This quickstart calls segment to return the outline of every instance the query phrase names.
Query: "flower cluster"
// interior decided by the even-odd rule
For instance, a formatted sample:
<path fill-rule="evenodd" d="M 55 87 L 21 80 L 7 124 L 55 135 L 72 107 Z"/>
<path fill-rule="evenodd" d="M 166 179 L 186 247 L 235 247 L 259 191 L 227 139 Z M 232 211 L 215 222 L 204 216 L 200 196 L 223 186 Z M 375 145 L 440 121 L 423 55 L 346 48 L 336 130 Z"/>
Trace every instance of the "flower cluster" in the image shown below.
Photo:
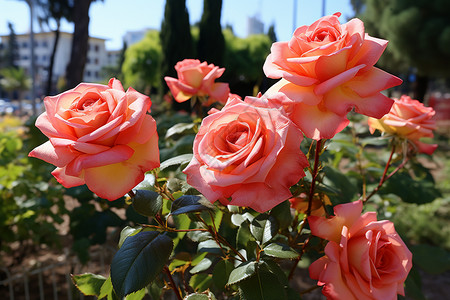
<path fill-rule="evenodd" d="M 291 106 L 288 112 L 292 120 L 297 124 L 307 137 L 315 139 L 329 139 L 348 125 L 347 113 L 354 107 L 357 112 L 371 117 L 380 118 L 389 111 L 393 101 L 379 92 L 398 85 L 403 81 L 398 78 L 373 66 L 386 48 L 387 41 L 371 37 L 365 33 L 363 23 L 358 19 L 353 19 L 345 24 L 340 24 L 338 19 L 340 12 L 330 16 L 323 17 L 309 26 L 304 26 L 297 28 L 290 42 L 277 42 L 272 45 L 271 52 L 264 65 L 264 73 L 271 78 L 282 78 L 279 82 L 270 88 L 266 93 L 269 103 L 271 97 L 278 92 L 284 94 L 287 98 L 276 97 L 277 101 L 273 105 Z"/>
<path fill-rule="evenodd" d="M 325 255 L 310 265 L 310 278 L 318 280 L 318 284 L 324 287 L 322 292 L 329 299 L 395 299 L 397 294 L 404 295 L 404 289 L 403 284 L 412 266 L 412 255 L 402 240 L 396 232 L 393 223 L 389 221 L 377 221 L 376 212 L 368 212 L 362 215 L 363 201 L 348 203 L 334 206 L 334 216 L 328 219 L 323 217 L 312 216 L 308 218 L 312 234 L 329 241 L 325 248 Z"/>
<path fill-rule="evenodd" d="M 410 139 L 422 152 L 431 153 L 436 147 L 423 145 L 418 138 L 432 136 L 434 111 L 407 97 L 393 100 L 383 95 L 381 91 L 400 84 L 400 79 L 373 66 L 387 46 L 387 41 L 371 37 L 364 30 L 363 22 L 356 18 L 340 25 L 338 13 L 320 19 L 309 26 L 299 27 L 289 42 L 274 43 L 262 69 L 269 78 L 282 78 L 263 95 L 241 98 L 231 93 L 228 84 L 214 81 L 223 74 L 225 69 L 194 59 L 186 59 L 176 64 L 178 78 L 164 77 L 175 100 L 181 102 L 197 97 L 203 106 L 210 106 L 217 102 L 226 103 L 220 110 L 213 108 L 203 120 L 193 143 L 193 158 L 183 172 L 189 185 L 195 188 L 211 202 L 250 208 L 263 214 L 289 198 L 293 209 L 307 218 L 312 234 L 328 241 L 324 256 L 310 266 L 310 275 L 323 287 L 323 293 L 330 299 L 394 299 L 398 293 L 404 295 L 403 284 L 411 267 L 411 254 L 389 221 L 377 221 L 376 214 L 371 212 L 361 215 L 364 203 L 360 201 L 334 206 L 334 216 L 327 219 L 325 205 L 332 205 L 327 195 L 314 191 L 322 139 L 330 139 L 348 125 L 347 113 L 352 110 L 370 117 L 371 132 L 377 129 Z M 37 120 L 36 125 L 50 140 L 33 150 L 29 155 L 57 165 L 53 174 L 66 188 L 85 184 L 100 197 L 113 201 L 133 189 L 143 179 L 146 172 L 159 166 L 158 138 L 155 120 L 149 115 L 151 99 L 130 88 L 125 92 L 119 80 L 111 79 L 108 86 L 83 83 L 73 89 L 56 96 L 45 98 L 46 111 Z M 317 141 L 316 158 L 311 182 L 305 181 L 310 191 L 291 194 L 291 188 L 303 178 L 310 163 L 300 147 L 304 136 Z M 306 222 L 302 222 L 297 238 Z"/>

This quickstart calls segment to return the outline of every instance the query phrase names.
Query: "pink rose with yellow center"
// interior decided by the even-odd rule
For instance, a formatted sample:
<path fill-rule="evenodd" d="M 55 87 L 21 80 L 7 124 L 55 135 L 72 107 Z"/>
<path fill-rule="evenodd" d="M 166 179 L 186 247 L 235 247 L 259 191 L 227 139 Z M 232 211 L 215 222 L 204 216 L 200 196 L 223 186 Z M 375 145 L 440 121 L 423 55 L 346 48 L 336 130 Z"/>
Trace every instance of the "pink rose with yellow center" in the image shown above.
<path fill-rule="evenodd" d="M 226 69 L 202 62 L 196 59 L 186 59 L 179 62 L 174 66 L 177 72 L 178 79 L 170 77 L 166 77 L 164 78 L 171 91 L 172 94 L 177 102 L 184 102 L 195 96 L 203 97 L 208 96 L 208 101 L 203 103 L 203 105 L 208 106 L 215 102 L 220 102 L 225 103 L 227 100 L 230 92 L 228 83 L 215 82 L 216 79 L 220 77 Z"/>
<path fill-rule="evenodd" d="M 285 116 L 277 109 L 255 107 L 235 97 L 229 100 L 222 110 L 213 110 L 203 121 L 194 141 L 193 148 L 194 157 L 183 172 L 187 175 L 187 182 L 198 190 L 211 202 L 218 200 L 223 204 L 250 207 L 259 212 L 265 212 L 293 196 L 288 189 L 306 175 L 303 170 L 308 164 L 307 159 L 300 149 L 300 144 L 303 138 L 302 132 Z"/>
<path fill-rule="evenodd" d="M 377 221 L 376 212 L 368 212 L 361 215 L 363 205 L 360 201 L 334 206 L 335 216 L 329 218 L 310 216 L 308 220 L 312 234 L 329 241 L 325 248 L 325 255 L 309 266 L 310 278 L 318 280 L 318 285 L 323 286 L 322 293 L 329 299 L 363 300 L 376 299 L 397 299 L 397 294 L 404 295 L 404 283 L 412 266 L 412 255 L 396 231 L 392 222 L 388 221 Z"/>
<path fill-rule="evenodd" d="M 423 104 L 417 101 L 408 96 L 404 95 L 399 99 L 394 99 L 394 103 L 389 113 L 380 119 L 369 118 L 368 122 L 370 127 L 370 131 L 373 135 L 376 129 L 387 133 L 396 135 L 410 140 L 417 148 L 420 153 L 432 154 L 437 147 L 436 143 L 431 145 L 418 141 L 422 138 L 427 137 L 433 137 L 433 131 L 436 127 L 435 120 L 433 119 L 435 112 L 433 108 L 424 106 Z"/>
<path fill-rule="evenodd" d="M 300 128 L 306 136 L 317 140 L 324 138 L 329 139 L 348 125 L 347 113 L 354 108 L 359 113 L 376 118 L 380 118 L 389 111 L 393 101 L 379 92 L 402 83 L 402 80 L 373 66 L 387 46 L 387 41 L 369 36 L 364 30 L 363 22 L 357 18 L 341 25 L 338 19 L 340 12 L 333 15 L 322 17 L 311 25 L 297 28 L 289 42 L 277 42 L 272 45 L 271 53 L 267 58 L 263 68 L 266 75 L 271 78 L 283 78 L 266 92 L 266 96 L 270 96 L 278 92 L 285 94 L 292 106 L 289 116 Z"/>
<path fill-rule="evenodd" d="M 92 191 L 100 197 L 110 200 L 114 200 L 124 195 L 144 179 L 144 173 L 159 166 L 158 136 L 156 130 L 156 121 L 149 115 L 151 103 L 150 98 L 130 88 L 125 92 L 119 80 L 111 78 L 108 85 L 81 83 L 75 88 L 55 96 L 45 97 L 44 102 L 46 111 L 37 118 L 36 125 L 50 140 L 32 150 L 29 155 L 53 164 L 57 167 L 52 173 L 61 184 L 68 188 L 85 184 Z"/>

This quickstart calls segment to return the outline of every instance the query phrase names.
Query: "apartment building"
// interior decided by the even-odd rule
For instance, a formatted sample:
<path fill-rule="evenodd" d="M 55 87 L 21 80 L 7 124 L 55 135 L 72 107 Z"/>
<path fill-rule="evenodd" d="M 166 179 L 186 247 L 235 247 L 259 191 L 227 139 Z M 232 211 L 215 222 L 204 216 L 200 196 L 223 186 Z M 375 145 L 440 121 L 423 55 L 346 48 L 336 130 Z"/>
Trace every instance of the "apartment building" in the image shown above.
<path fill-rule="evenodd" d="M 43 95 L 48 76 L 48 70 L 55 37 L 54 32 L 41 32 L 34 34 L 34 43 L 35 67 L 37 95 Z M 99 82 L 103 80 L 101 71 L 104 66 L 108 65 L 108 57 L 105 45 L 105 39 L 102 38 L 90 37 L 89 42 L 88 51 L 83 80 L 87 82 Z M 57 47 L 53 70 L 53 86 L 56 88 L 59 79 L 64 77 L 67 65 L 70 59 L 72 39 L 72 33 L 61 32 L 59 42 Z M 31 47 L 29 34 L 16 34 L 18 49 L 17 65 L 25 69 L 29 75 L 31 71 Z M 9 35 L 4 36 L 0 36 L 2 45 L 6 45 L 9 41 Z"/>

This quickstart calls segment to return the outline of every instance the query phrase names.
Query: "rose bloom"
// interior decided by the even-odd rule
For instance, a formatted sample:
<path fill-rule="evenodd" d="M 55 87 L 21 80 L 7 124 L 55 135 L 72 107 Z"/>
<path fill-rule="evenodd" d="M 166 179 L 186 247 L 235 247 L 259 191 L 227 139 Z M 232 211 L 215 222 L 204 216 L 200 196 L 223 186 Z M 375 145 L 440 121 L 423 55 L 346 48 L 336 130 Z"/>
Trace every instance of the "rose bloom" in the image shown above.
<path fill-rule="evenodd" d="M 403 284 L 412 266 L 412 255 L 402 240 L 396 232 L 393 223 L 389 221 L 377 221 L 376 212 L 368 212 L 361 215 L 363 205 L 362 200 L 350 203 L 338 205 L 334 207 L 335 216 L 328 219 L 323 217 L 316 217 L 312 216 L 308 218 L 312 234 L 329 241 L 325 248 L 325 255 L 309 266 L 310 278 L 318 280 L 318 285 L 324 286 L 322 292 L 328 299 L 362 300 L 367 299 L 397 299 L 397 294 L 404 295 L 404 289 Z"/>
<path fill-rule="evenodd" d="M 187 182 L 198 190 L 211 202 L 218 200 L 223 204 L 250 207 L 259 212 L 264 212 L 293 196 L 288 189 L 305 175 L 303 170 L 308 164 L 306 157 L 300 150 L 300 144 L 303 138 L 302 132 L 286 117 L 277 109 L 255 107 L 235 97 L 230 99 L 221 111 L 215 111 L 203 120 L 193 145 L 194 157 L 183 172 L 187 175 Z"/>
<path fill-rule="evenodd" d="M 431 145 L 420 142 L 419 139 L 423 137 L 433 137 L 433 131 L 436 127 L 435 120 L 431 119 L 434 117 L 435 113 L 434 109 L 430 107 L 426 107 L 420 102 L 409 97 L 409 96 L 404 95 L 399 99 L 394 99 L 394 103 L 389 113 L 380 119 L 369 118 L 368 122 L 370 127 L 370 132 L 373 134 L 376 129 L 377 129 L 383 132 L 400 136 L 409 140 L 416 146 L 419 152 L 428 154 L 432 154 L 438 146 L 435 144 Z"/>
<path fill-rule="evenodd" d="M 177 102 L 183 102 L 195 96 L 203 97 L 205 96 L 209 96 L 208 101 L 203 103 L 204 106 L 208 106 L 216 102 L 226 103 L 230 92 L 228 83 L 213 82 L 224 73 L 225 69 L 213 65 L 206 62 L 201 62 L 196 59 L 186 59 L 179 62 L 175 65 L 176 72 L 177 70 L 178 79 L 167 76 L 164 78 L 174 97 Z"/>
<path fill-rule="evenodd" d="M 325 216 L 326 214 L 324 207 L 324 205 L 331 205 L 332 203 L 327 195 L 323 195 L 319 196 L 319 194 L 315 194 L 312 200 L 311 207 L 311 216 Z M 290 199 L 289 200 L 291 208 L 295 209 L 298 213 L 306 214 L 307 212 L 309 201 L 307 194 L 303 193 L 297 196 Z"/>
<path fill-rule="evenodd" d="M 30 152 L 29 156 L 38 158 L 55 165 L 57 167 L 52 173 L 61 184 L 68 188 L 85 184 L 92 191 L 100 197 L 110 200 L 114 200 L 124 195 L 144 179 L 145 172 L 159 166 L 158 136 L 156 130 L 156 122 L 149 114 L 151 103 L 150 98 L 130 88 L 125 92 L 120 82 L 115 79 L 111 79 L 108 86 L 97 84 L 81 83 L 75 88 L 55 96 L 45 97 L 44 102 L 46 111 L 37 118 L 36 125 L 50 140 L 39 146 Z"/>
<path fill-rule="evenodd" d="M 345 24 L 340 24 L 338 19 L 340 12 L 333 15 L 322 17 L 311 25 L 297 28 L 289 42 L 277 42 L 272 45 L 271 52 L 267 58 L 263 68 L 266 75 L 270 78 L 283 78 L 267 91 L 265 95 L 271 95 L 278 92 L 284 93 L 289 100 L 288 104 L 293 106 L 289 116 L 297 124 L 307 137 L 315 139 L 329 139 L 348 125 L 347 113 L 355 107 L 356 112 L 372 117 L 380 118 L 389 111 L 393 101 L 379 92 L 402 83 L 402 80 L 373 66 L 386 48 L 387 41 L 371 37 L 365 33 L 362 21 L 354 18 Z"/>

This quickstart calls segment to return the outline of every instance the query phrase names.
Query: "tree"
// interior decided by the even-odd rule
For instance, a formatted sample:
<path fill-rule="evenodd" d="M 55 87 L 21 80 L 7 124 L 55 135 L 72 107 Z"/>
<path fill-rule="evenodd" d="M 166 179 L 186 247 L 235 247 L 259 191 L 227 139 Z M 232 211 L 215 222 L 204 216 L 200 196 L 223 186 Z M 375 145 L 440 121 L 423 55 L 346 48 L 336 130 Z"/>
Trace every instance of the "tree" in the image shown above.
<path fill-rule="evenodd" d="M 9 38 L 5 53 L 5 62 L 3 66 L 4 67 L 12 67 L 17 68 L 17 63 L 16 63 L 18 56 L 18 47 L 17 40 L 13 25 L 12 23 L 8 22 L 9 34 Z"/>
<path fill-rule="evenodd" d="M 424 99 L 430 77 L 446 77 L 450 75 L 448 64 L 442 63 L 450 60 L 450 3 L 445 0 L 426 1 L 422 0 L 365 0 L 365 5 L 360 17 L 365 23 L 367 33 L 389 40 L 387 52 L 391 54 L 392 61 L 401 66 L 409 66 L 415 69 L 416 79 L 414 97 L 420 100 Z"/>
<path fill-rule="evenodd" d="M 48 71 L 47 82 L 46 87 L 45 94 L 48 95 L 52 94 L 53 90 L 53 71 L 56 54 L 57 47 L 59 42 L 60 34 L 60 28 L 62 19 L 66 19 L 67 21 L 71 22 L 71 7 L 68 0 L 37 0 L 38 12 L 38 19 L 41 27 L 44 25 L 54 32 L 55 35 L 53 44 L 52 51 L 49 62 Z M 56 28 L 52 30 L 50 27 L 50 20 L 54 20 L 56 24 Z"/>
<path fill-rule="evenodd" d="M 147 94 L 150 94 L 151 88 L 157 88 L 160 84 L 160 69 L 162 58 L 162 51 L 158 31 L 149 31 L 141 41 L 130 46 L 125 53 L 125 57 L 122 68 L 123 79 L 124 85 L 133 87 L 138 90 L 143 91 Z"/>
<path fill-rule="evenodd" d="M 89 34 L 89 30 L 88 30 L 90 18 L 89 17 L 89 10 L 91 3 L 95 0 L 73 0 L 73 12 L 72 19 L 74 23 L 74 31 L 72 39 L 72 44 L 70 60 L 66 70 L 66 88 L 73 88 L 82 81 L 87 57 Z"/>
<path fill-rule="evenodd" d="M 197 46 L 197 56 L 202 61 L 206 61 L 209 62 L 222 67 L 225 49 L 225 41 L 220 22 L 221 18 L 222 0 L 204 0 L 202 17 L 199 25 L 200 31 L 199 40 Z"/>
<path fill-rule="evenodd" d="M 164 19 L 162 23 L 160 35 L 163 57 L 162 56 L 161 73 L 161 94 L 164 94 L 169 90 L 164 80 L 164 76 L 176 77 L 178 76 L 174 67 L 177 62 L 187 58 L 194 58 L 194 51 L 190 29 L 189 16 L 186 6 L 185 0 L 167 0 L 165 6 Z M 190 109 L 190 105 L 189 101 L 181 103 L 174 103 L 174 109 L 179 110 L 181 109 L 189 111 Z"/>
<path fill-rule="evenodd" d="M 260 91 L 260 85 L 265 77 L 262 68 L 265 60 L 270 51 L 272 43 L 268 35 L 263 34 L 251 35 L 246 38 L 240 38 L 235 36 L 231 30 L 225 29 L 224 34 L 226 47 L 224 63 L 226 70 L 223 76 L 223 80 L 229 83 L 231 92 L 242 96 L 255 95 Z"/>
<path fill-rule="evenodd" d="M 277 42 L 277 36 L 276 36 L 274 24 L 271 24 L 268 30 L 267 34 L 272 42 L 272 43 Z"/>

